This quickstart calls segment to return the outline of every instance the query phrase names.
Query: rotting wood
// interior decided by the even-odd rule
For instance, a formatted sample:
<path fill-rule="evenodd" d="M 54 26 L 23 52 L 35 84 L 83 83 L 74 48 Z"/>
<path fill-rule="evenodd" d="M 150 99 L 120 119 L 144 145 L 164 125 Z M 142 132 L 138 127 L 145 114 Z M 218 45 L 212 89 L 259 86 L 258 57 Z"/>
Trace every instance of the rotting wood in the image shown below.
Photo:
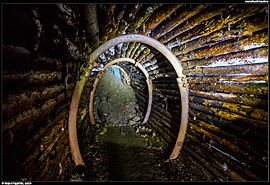
<path fill-rule="evenodd" d="M 56 153 L 54 159 L 50 165 L 49 169 L 47 170 L 51 172 L 52 173 L 47 173 L 45 177 L 44 175 L 44 180 L 45 180 L 51 177 L 52 178 L 57 179 L 55 178 L 59 177 L 59 173 L 60 169 L 62 172 L 62 166 L 60 161 L 62 161 L 62 158 L 60 153 Z M 59 145 L 61 146 L 58 146 L 59 151 L 64 151 L 65 147 L 64 145 Z"/>
<path fill-rule="evenodd" d="M 234 152 L 234 155 L 237 154 L 241 157 L 245 157 L 246 158 L 245 161 L 252 160 L 253 162 L 258 161 L 258 157 L 255 155 L 256 156 L 251 156 L 251 154 L 243 150 L 229 141 L 216 135 L 211 133 L 207 131 L 202 128 L 201 128 L 190 122 L 189 125 L 190 129 L 194 130 L 201 133 L 202 134 L 209 138 L 209 140 L 213 140 L 215 142 L 214 145 L 220 144 L 219 148 L 223 151 L 230 154 L 230 153 L 233 154 Z M 222 145 L 222 149 L 221 147 Z"/>
<path fill-rule="evenodd" d="M 145 104 L 147 103 L 147 99 L 145 97 L 141 96 L 141 94 L 140 93 L 136 91 L 135 93 L 137 98 L 139 98 L 137 99 Z"/>
<path fill-rule="evenodd" d="M 237 66 L 219 67 L 210 68 L 206 67 L 203 67 L 195 69 L 185 69 L 183 70 L 183 74 L 188 75 L 201 75 L 216 76 L 220 76 L 225 74 L 229 76 L 240 75 L 246 74 L 251 75 L 264 75 L 268 74 L 268 61 L 267 63 L 255 64 L 245 65 L 241 66 Z"/>
<path fill-rule="evenodd" d="M 195 150 L 195 151 L 187 145 L 185 145 L 185 151 L 195 157 L 198 161 L 202 162 L 204 166 L 210 170 L 211 172 L 215 172 L 216 178 L 217 178 L 222 181 L 229 181 L 228 177 L 222 168 L 222 166 L 220 169 L 220 166 L 214 165 L 212 164 L 220 163 L 218 164 L 222 163 L 218 161 L 213 162 L 212 160 L 208 158 L 198 154 L 198 151 Z M 239 180 L 243 181 L 245 180 L 241 177 L 237 176 L 231 176 L 229 177 L 235 180 Z"/>
<path fill-rule="evenodd" d="M 39 71 L 32 70 L 24 73 L 12 73 L 5 71 L 3 71 L 3 83 L 10 83 L 18 81 L 22 81 L 23 83 L 32 84 L 38 83 L 42 84 L 51 82 L 55 82 L 60 81 L 62 76 L 62 72 L 60 71 L 49 71 L 45 70 Z"/>
<path fill-rule="evenodd" d="M 210 83 L 212 84 L 190 84 L 189 87 L 190 89 L 195 90 L 207 91 L 210 92 L 210 91 L 217 92 L 225 93 L 244 94 L 258 95 L 262 95 L 266 96 L 268 93 L 268 85 L 266 84 L 219 84 L 221 83 L 214 84 Z"/>
<path fill-rule="evenodd" d="M 159 61 L 163 61 L 167 59 L 160 53 L 155 53 L 155 58 Z"/>
<path fill-rule="evenodd" d="M 110 50 L 108 50 L 104 52 L 106 58 L 109 63 L 112 59 L 111 57 L 112 57 Z"/>
<path fill-rule="evenodd" d="M 116 6 L 116 4 L 99 4 L 98 7 L 98 19 L 100 30 L 100 41 L 101 43 L 105 43 L 107 40 L 110 32 L 113 26 L 112 23 L 112 17 L 114 14 L 114 10 Z"/>
<path fill-rule="evenodd" d="M 123 45 L 121 49 L 121 55 L 119 56 L 123 57 L 121 58 L 126 57 L 126 52 L 130 43 L 123 43 Z"/>
<path fill-rule="evenodd" d="M 235 76 L 212 76 L 206 77 L 208 76 L 199 77 L 201 76 L 195 77 L 187 77 L 188 84 L 189 83 L 268 83 L 268 75 L 239 75 Z"/>
<path fill-rule="evenodd" d="M 209 92 L 201 91 L 197 89 L 196 90 L 190 89 L 189 90 L 190 95 L 198 96 L 200 97 L 222 101 L 233 103 L 241 104 L 249 106 L 260 107 L 267 107 L 267 98 L 265 99 L 263 99 L 259 97 L 255 97 L 247 95 L 240 95 L 229 93 L 231 92 L 227 93 L 213 92 L 214 91 Z"/>
<path fill-rule="evenodd" d="M 177 80 L 175 78 L 165 77 L 162 78 L 162 77 L 155 79 L 151 82 L 154 84 L 164 84 L 177 83 Z"/>
<path fill-rule="evenodd" d="M 137 61 L 140 63 L 151 51 L 151 49 L 147 47 L 140 53 L 141 54 L 137 57 Z"/>
<path fill-rule="evenodd" d="M 168 117 L 161 112 L 157 110 L 157 108 L 158 106 L 160 110 L 161 108 L 163 111 L 163 112 L 167 110 L 165 110 L 159 106 L 156 105 L 156 107 L 152 109 L 156 109 L 155 110 L 154 114 L 159 117 L 160 121 L 161 120 L 165 119 L 166 117 L 167 121 L 165 120 L 165 122 L 164 122 L 167 127 L 171 129 L 169 130 L 174 133 L 176 137 L 177 133 L 177 129 L 179 129 L 179 124 L 178 124 L 180 120 L 181 119 L 176 120 L 174 119 L 174 115 L 172 114 L 170 114 L 171 119 L 169 121 L 167 118 L 168 118 Z"/>
<path fill-rule="evenodd" d="M 198 120 L 204 121 L 215 126 L 220 128 L 226 132 L 228 132 L 246 140 L 252 143 L 254 142 L 253 138 L 257 138 L 257 142 L 265 141 L 266 135 L 261 132 L 261 134 L 259 134 L 256 130 L 250 131 L 250 128 L 245 128 L 235 124 L 232 124 L 232 122 L 216 117 L 204 112 L 202 112 L 199 110 L 194 109 L 190 107 L 189 111 L 189 115 L 191 115 L 195 120 L 200 119 Z M 264 143 L 263 142 L 260 144 L 264 145 Z"/>
<path fill-rule="evenodd" d="M 185 154 L 183 154 L 179 156 L 178 159 L 179 161 L 188 166 L 190 166 L 190 168 L 202 179 L 206 179 L 204 180 L 210 181 L 211 177 L 210 179 L 201 169 L 200 171 L 200 167 L 195 166 L 195 164 L 190 161 L 188 157 L 190 155 L 185 156 Z"/>
<path fill-rule="evenodd" d="M 147 67 L 153 65 L 157 63 L 157 61 L 154 57 L 153 59 L 151 59 L 143 64 L 143 65 L 146 69 Z"/>
<path fill-rule="evenodd" d="M 207 20 L 219 14 L 230 6 L 236 6 L 234 5 L 211 5 L 213 6 L 209 6 L 207 9 L 203 10 L 199 13 L 189 19 L 172 30 L 168 32 L 163 36 L 159 38 L 159 42 L 160 41 L 163 43 L 165 43 L 169 41 L 175 37 L 186 31 L 191 29 L 196 26 L 202 22 Z"/>
<path fill-rule="evenodd" d="M 159 66 L 158 69 L 162 72 L 170 72 L 174 71 L 174 70 L 173 66 L 169 64 L 168 65 L 164 65 L 162 66 L 158 64 L 160 63 L 156 63 L 157 66 Z M 164 61 L 163 63 L 165 63 Z"/>
<path fill-rule="evenodd" d="M 41 161 L 45 160 L 44 159 L 52 149 L 55 144 L 58 140 L 60 136 L 59 134 L 56 139 L 54 141 L 45 151 L 39 159 Z"/>
<path fill-rule="evenodd" d="M 117 54 L 116 55 L 117 51 L 117 46 L 112 47 L 114 48 L 113 51 L 114 49 L 113 54 L 111 51 L 112 56 L 113 55 L 112 59 L 114 60 L 116 58 Z"/>
<path fill-rule="evenodd" d="M 140 8 L 141 8 L 142 4 L 128 4 L 126 8 L 125 12 L 121 20 L 121 23 L 117 31 L 116 36 L 118 36 L 125 33 L 127 28 L 128 28 L 135 18 L 136 15 Z"/>
<path fill-rule="evenodd" d="M 169 89 L 165 88 L 165 89 L 158 88 L 158 91 L 162 93 L 174 96 L 179 96 L 179 92 L 177 90 L 173 89 Z"/>
<path fill-rule="evenodd" d="M 114 10 L 114 19 L 112 21 L 113 26 L 114 26 L 113 30 L 109 32 L 108 40 L 112 39 L 115 35 L 117 31 L 119 28 L 119 26 L 124 15 L 127 5 L 128 4 L 117 4 Z"/>
<path fill-rule="evenodd" d="M 129 58 L 131 53 L 134 48 L 136 44 L 136 42 L 133 42 L 129 44 L 128 47 L 127 51 L 126 52 L 125 57 Z"/>
<path fill-rule="evenodd" d="M 219 128 L 205 122 L 201 120 L 196 120 L 190 119 L 189 121 L 209 131 L 214 134 L 227 140 L 230 141 L 241 148 L 248 153 L 254 156 L 260 160 L 263 159 L 264 156 L 268 154 L 267 153 L 266 145 L 258 145 L 258 142 L 253 140 L 254 141 L 248 141 L 238 136 L 236 136 L 233 134 L 228 134 L 228 132 L 225 132 Z"/>
<path fill-rule="evenodd" d="M 155 64 L 159 66 L 160 69 L 164 68 L 165 69 L 169 69 L 172 65 L 167 61 L 169 60 L 163 59 L 159 59 L 155 57 L 155 58 L 157 61 Z"/>
<path fill-rule="evenodd" d="M 139 63 L 144 64 L 150 60 L 155 56 L 154 54 L 150 52 L 150 53 Z"/>
<path fill-rule="evenodd" d="M 91 45 L 94 49 L 98 47 L 100 43 L 99 34 L 99 27 L 97 17 L 97 9 L 96 4 L 89 4 L 87 5 L 78 5 L 82 15 L 83 22 L 86 26 L 86 30 L 88 34 L 89 41 Z"/>
<path fill-rule="evenodd" d="M 267 121 L 268 119 L 268 113 L 266 110 L 252 107 L 250 106 L 243 105 L 232 103 L 224 102 L 215 100 L 211 100 L 198 97 L 194 96 L 190 96 L 189 99 L 193 102 L 202 104 L 206 106 L 209 106 L 219 108 L 226 109 L 232 112 L 243 115 L 244 116 L 248 116 L 255 119 L 260 120 Z"/>
<path fill-rule="evenodd" d="M 99 58 L 97 58 L 95 62 L 95 67 L 98 67 L 96 68 L 100 67 L 100 66 L 105 64 L 104 61 Z"/>
<path fill-rule="evenodd" d="M 106 65 L 107 61 L 107 59 L 104 53 L 100 55 L 99 58 L 101 62 L 102 60 L 102 64 L 105 65 Z"/>
<path fill-rule="evenodd" d="M 258 47 L 260 48 L 251 49 L 244 51 L 235 52 L 221 55 L 208 57 L 207 59 L 199 59 L 184 61 L 182 63 L 184 69 L 203 67 L 219 66 L 238 65 L 251 64 L 256 63 L 258 59 L 267 62 L 268 60 L 268 48 L 266 47 Z"/>
<path fill-rule="evenodd" d="M 133 87 L 131 88 L 137 89 L 141 89 L 146 87 L 138 83 L 132 82 L 131 82 L 131 84 L 129 84 Z"/>
<path fill-rule="evenodd" d="M 144 24 L 145 29 L 140 32 L 140 34 L 144 34 L 145 35 L 151 32 L 152 28 L 153 29 L 160 23 L 167 18 L 175 11 L 184 4 L 169 4 L 167 5 L 163 5 L 156 10 L 149 18 Z"/>
<path fill-rule="evenodd" d="M 174 139 L 173 139 L 171 135 L 169 135 L 165 130 L 167 129 L 155 119 L 152 117 L 150 117 L 150 120 L 154 123 L 150 124 L 152 125 L 154 129 L 158 130 L 160 134 L 161 134 L 165 141 L 166 139 L 167 143 L 172 144 Z"/>
<path fill-rule="evenodd" d="M 245 117 L 242 116 L 236 113 L 231 112 L 227 110 L 219 108 L 211 107 L 196 103 L 192 102 L 189 103 L 189 104 L 191 108 L 201 111 L 219 118 L 222 119 L 229 121 L 235 124 L 235 125 L 239 125 L 243 127 L 253 128 L 257 128 L 262 130 L 260 131 L 267 130 L 267 122 L 260 120 L 255 120 L 251 118 Z"/>
<path fill-rule="evenodd" d="M 200 37 L 199 38 L 185 43 L 179 46 L 173 48 L 172 50 L 175 55 L 177 55 L 189 52 L 189 51 L 194 50 L 207 45 L 209 46 L 215 44 L 220 41 L 225 40 L 226 40 L 238 37 L 249 36 L 253 34 L 253 33 L 257 31 L 268 27 L 267 21 L 265 21 L 267 17 L 267 14 L 263 12 L 257 15 L 246 18 L 236 23 L 231 26 L 230 30 L 227 29 L 229 28 L 224 28 L 216 31 L 208 35 Z M 174 42 L 170 42 L 172 46 L 173 45 L 177 45 L 178 43 L 179 42 L 172 43 Z"/>
<path fill-rule="evenodd" d="M 174 12 L 176 13 L 171 15 L 173 16 L 170 16 L 170 19 L 168 19 L 163 22 L 162 23 L 161 27 L 158 28 L 151 33 L 151 35 L 152 37 L 157 39 L 159 38 L 179 25 L 201 11 L 209 6 L 208 4 L 203 4 L 199 5 L 195 4 L 191 4 L 189 5 L 185 5 L 179 8 Z M 187 7 L 188 6 L 190 7 Z"/>
<path fill-rule="evenodd" d="M 151 4 L 149 5 L 142 5 L 141 9 L 140 10 L 137 14 L 135 18 L 131 24 L 130 25 L 128 29 L 127 28 L 128 33 L 132 33 L 136 31 L 136 29 L 138 29 L 153 13 L 158 7 L 162 6 L 162 4 Z"/>
<path fill-rule="evenodd" d="M 108 55 L 110 59 L 110 60 L 114 60 L 116 51 L 115 52 L 115 47 L 113 47 L 108 50 Z M 96 67 L 95 65 L 94 67 Z"/>
<path fill-rule="evenodd" d="M 151 65 L 147 67 L 146 68 L 146 69 L 148 72 L 153 71 L 157 69 L 158 69 L 158 65 Z M 163 72 L 165 71 L 160 71 Z"/>
<path fill-rule="evenodd" d="M 136 43 L 135 46 L 130 55 L 130 58 L 133 58 L 135 54 L 139 47 L 140 47 L 141 43 Z"/>
<path fill-rule="evenodd" d="M 133 57 L 133 59 L 136 59 L 140 54 L 141 53 L 143 52 L 144 53 L 143 51 L 148 47 L 146 46 L 142 44 L 142 46 L 141 44 L 138 50 L 137 50 Z"/>
<path fill-rule="evenodd" d="M 177 130 L 173 130 L 172 127 L 172 126 L 171 124 L 166 122 L 165 120 L 161 118 L 156 114 L 153 112 L 151 112 L 153 119 L 154 119 L 158 122 L 160 123 L 158 124 L 163 125 L 160 127 L 164 127 L 163 131 L 165 131 L 171 136 L 174 138 L 176 138 L 177 132 Z"/>
<path fill-rule="evenodd" d="M 122 56 L 120 56 L 121 54 L 123 43 L 122 44 L 118 44 L 116 47 L 116 56 L 114 57 L 119 58 Z"/>
<path fill-rule="evenodd" d="M 159 74 L 159 70 L 152 70 L 154 71 L 150 71 L 149 74 L 150 78 L 155 77 L 156 77 L 157 74 Z M 167 75 L 167 74 L 166 73 L 166 75 Z"/>
<path fill-rule="evenodd" d="M 264 46 L 268 45 L 268 36 L 266 33 L 262 32 L 246 38 L 245 37 L 238 40 L 233 40 L 235 39 L 228 40 L 221 43 L 216 44 L 212 46 L 202 48 L 197 50 L 191 51 L 183 55 L 178 55 L 178 60 L 183 61 L 200 58 L 207 57 L 215 55 L 219 55 L 234 52 L 243 51 L 248 49 L 248 47 L 252 45 L 256 45 L 257 47 Z"/>
<path fill-rule="evenodd" d="M 155 87 L 159 89 L 164 89 L 173 90 L 178 90 L 178 84 L 176 83 L 170 83 L 168 84 L 155 84 Z M 178 92 L 179 95 L 179 90 Z M 177 93 L 176 91 L 175 92 Z"/>
<path fill-rule="evenodd" d="M 19 133 L 25 128 L 28 127 L 28 129 L 30 132 L 31 130 L 29 127 L 32 124 L 39 118 L 40 119 L 55 108 L 55 106 L 61 102 L 66 98 L 72 97 L 71 96 L 71 92 L 73 91 L 69 91 L 69 93 L 65 93 L 65 92 L 57 96 L 56 97 L 56 98 L 48 100 L 41 106 L 36 106 L 23 112 L 16 117 L 8 121 L 10 122 L 5 123 L 5 128 L 3 129 L 12 129 L 12 132 L 17 135 Z M 6 126 L 7 123 L 7 128 Z"/>
<path fill-rule="evenodd" d="M 260 178 L 260 180 L 262 179 L 253 173 L 255 172 L 250 171 L 236 163 L 232 160 L 230 160 L 222 154 L 214 151 L 208 152 L 208 150 L 207 146 L 198 144 L 191 139 L 190 140 L 192 141 L 187 141 L 187 146 L 189 146 L 192 150 L 197 151 L 200 155 L 204 156 L 209 160 L 213 162 L 212 164 L 215 164 L 226 173 L 229 177 L 233 177 L 234 180 L 245 181 L 253 179 L 259 180 Z M 224 161 L 228 166 L 227 170 L 223 169 Z M 187 138 L 191 138 L 194 136 L 192 136 L 188 134 Z"/>
<path fill-rule="evenodd" d="M 245 150 L 252 151 L 252 153 L 255 153 L 255 155 L 260 156 L 264 155 L 267 153 L 266 150 L 263 150 L 263 147 L 258 145 L 256 142 L 257 141 L 248 141 L 230 132 L 222 130 L 222 129 L 216 126 L 206 122 L 198 119 L 194 120 L 195 119 L 192 119 L 197 116 L 192 113 L 194 112 L 190 112 L 192 117 L 194 117 L 189 119 L 189 123 L 190 122 L 194 123 L 203 128 L 207 130 L 212 133 L 216 133 L 215 134 L 224 138 L 238 146 L 245 149 Z"/>
<path fill-rule="evenodd" d="M 211 173 L 205 166 L 201 165 L 201 163 L 196 160 L 194 160 L 194 158 L 187 152 L 183 151 L 182 154 L 183 157 L 187 159 L 184 161 L 188 161 L 190 162 L 190 166 L 195 166 L 210 180 L 208 181 L 212 181 L 216 180 L 216 175 L 214 176 L 215 175 Z"/>
<path fill-rule="evenodd" d="M 43 86 L 37 89 L 26 90 L 22 90 L 16 93 L 9 96 L 5 99 L 3 101 L 3 114 L 9 118 L 13 117 L 15 114 L 23 111 L 29 108 L 38 104 L 38 101 L 42 102 L 54 97 L 58 95 L 64 91 L 65 89 L 65 85 L 63 84 L 53 84 L 55 85 L 45 87 Z"/>
<path fill-rule="evenodd" d="M 177 77 L 176 72 L 174 71 L 171 72 L 159 73 L 154 76 L 158 78 L 161 77 Z"/>
<path fill-rule="evenodd" d="M 38 147 L 40 144 L 41 139 L 52 127 L 54 125 L 57 123 L 63 125 L 66 123 L 68 118 L 65 112 L 61 112 L 55 117 L 56 118 L 49 123 L 49 124 L 37 131 L 33 137 L 26 141 L 27 146 L 27 150 L 31 151 Z M 25 165 L 31 160 L 35 157 L 31 154 L 27 159 L 26 158 L 22 164 L 22 166 Z M 63 111 L 67 110 L 67 109 L 69 102 L 62 107 L 58 110 L 63 110 Z M 63 127 L 62 129 L 67 129 Z"/>
<path fill-rule="evenodd" d="M 241 156 L 233 150 L 227 153 L 226 150 L 222 149 L 222 147 L 215 142 L 213 144 L 213 142 L 210 135 L 210 139 L 207 135 L 207 138 L 204 133 L 203 135 L 203 132 L 199 132 L 204 129 L 201 129 L 200 131 L 199 127 L 196 131 L 194 130 L 191 131 L 196 133 L 196 132 L 201 134 L 201 136 L 196 136 L 196 137 L 199 141 L 199 143 L 198 144 L 202 146 L 208 151 L 209 151 L 214 154 L 219 156 L 219 158 L 223 158 L 223 160 L 229 157 L 230 159 L 225 161 L 229 163 L 230 161 L 233 162 L 232 158 L 233 159 L 239 163 L 235 166 L 237 166 L 241 168 L 246 168 L 247 172 L 252 173 L 252 172 L 248 170 L 252 170 L 253 172 L 253 174 L 256 170 L 263 171 L 261 168 L 260 163 L 257 159 L 257 157 L 254 157 L 254 160 L 250 160 L 246 159 L 245 158 L 243 155 Z M 217 149 L 211 149 L 214 147 L 217 148 L 219 148 L 218 152 L 214 151 Z M 211 139 L 212 141 L 212 147 L 209 147 L 209 143 L 211 142 Z M 225 153 L 226 157 L 226 158 L 222 157 Z M 229 156 L 231 154 L 235 156 Z M 250 167 L 244 167 L 248 165 Z M 190 133 L 191 133 L 189 129 L 188 131 Z M 245 154 L 248 155 L 249 155 L 249 153 Z M 211 146 L 211 143 L 210 145 Z"/>
<path fill-rule="evenodd" d="M 168 43 L 172 43 L 176 41 L 181 42 L 182 42 L 184 37 L 194 38 L 201 36 L 207 35 L 211 33 L 224 27 L 227 27 L 247 17 L 257 14 L 257 13 L 265 11 L 268 7 L 264 5 L 238 5 L 231 7 L 229 11 L 224 11 L 220 14 L 216 14 L 216 16 L 206 21 L 205 22 L 204 26 L 197 25 L 188 31 L 187 32 L 183 25 L 182 29 L 186 31 L 184 32 L 179 31 L 181 30 L 175 30 L 175 32 L 179 36 L 174 35 L 175 34 L 169 35 L 171 33 L 169 32 L 166 38 L 168 38 L 173 39 Z M 168 42 L 168 39 L 160 38 L 159 40 L 163 43 Z M 186 38 L 185 40 L 189 40 L 190 39 Z M 198 30 L 195 29 L 197 26 Z M 180 35 L 179 35 L 180 33 L 184 33 Z M 179 29 L 181 26 L 180 24 Z"/>
<path fill-rule="evenodd" d="M 55 152 L 57 151 L 52 149 L 50 152 L 50 158 L 54 158 L 53 159 L 52 161 L 51 159 L 49 164 L 47 163 L 45 167 L 43 169 L 45 168 L 47 170 L 42 170 L 41 174 L 39 178 L 42 180 L 48 179 L 48 176 L 56 176 L 58 174 L 54 172 L 56 169 L 57 167 L 57 170 L 59 166 L 58 165 L 59 163 L 65 155 L 64 156 L 61 152 L 57 153 Z M 66 147 L 64 144 L 60 144 L 63 143 L 67 143 L 68 139 L 67 134 L 67 132 L 63 132 L 65 133 L 59 133 L 59 135 L 57 137 L 59 141 L 55 144 L 55 148 L 60 151 L 64 151 Z M 46 171 L 50 171 L 50 173 L 46 173 Z M 41 161 L 41 165 L 43 164 Z M 53 177 L 55 178 L 57 177 Z"/>
<path fill-rule="evenodd" d="M 172 117 L 170 113 L 164 109 L 159 106 L 155 104 L 155 101 L 153 101 L 153 106 L 152 104 L 153 109 L 154 109 L 169 119 L 172 119 Z"/>
<path fill-rule="evenodd" d="M 170 126 L 171 122 L 170 118 L 168 118 L 162 114 L 157 111 L 158 110 L 153 109 L 151 113 L 155 114 L 154 118 L 156 116 L 157 119 L 158 117 L 157 121 L 159 119 L 163 121 L 165 121 L 165 125 L 171 128 L 171 124 Z M 177 132 L 176 133 L 177 135 Z"/>

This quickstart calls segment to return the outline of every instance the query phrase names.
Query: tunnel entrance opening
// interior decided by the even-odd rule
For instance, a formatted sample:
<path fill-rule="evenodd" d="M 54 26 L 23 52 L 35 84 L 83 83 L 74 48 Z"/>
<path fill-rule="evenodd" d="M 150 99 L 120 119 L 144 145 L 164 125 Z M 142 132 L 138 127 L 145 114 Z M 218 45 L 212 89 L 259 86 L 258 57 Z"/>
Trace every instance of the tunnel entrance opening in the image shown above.
<path fill-rule="evenodd" d="M 97 76 L 97 77 L 93 85 L 93 89 L 90 94 L 89 112 L 90 118 L 92 124 L 95 124 L 95 121 L 93 112 L 94 96 L 96 88 L 100 80 L 104 73 L 109 67 L 114 66 L 116 66 L 113 64 L 117 64 L 120 62 L 127 62 L 133 64 L 139 68 L 143 73 L 146 79 L 146 81 L 148 89 L 148 103 L 144 119 L 142 122 L 142 124 L 144 124 L 148 121 L 150 114 L 152 102 L 152 84 L 150 78 L 149 80 L 149 75 L 148 73 L 142 65 L 138 63 L 137 64 L 135 60 L 128 58 L 120 58 L 110 62 L 106 65 L 104 66 L 103 70 L 98 73 Z M 129 80 L 127 75 L 128 82 L 129 84 L 130 78 Z"/>
<path fill-rule="evenodd" d="M 136 99 L 135 94 L 131 86 L 125 84 L 118 78 L 114 75 L 112 70 L 107 70 L 101 78 L 97 86 L 94 98 L 94 114 L 95 120 L 98 120 L 98 122 L 105 122 L 108 124 L 126 124 L 133 125 L 143 119 L 143 113 L 139 110 L 139 106 Z"/>

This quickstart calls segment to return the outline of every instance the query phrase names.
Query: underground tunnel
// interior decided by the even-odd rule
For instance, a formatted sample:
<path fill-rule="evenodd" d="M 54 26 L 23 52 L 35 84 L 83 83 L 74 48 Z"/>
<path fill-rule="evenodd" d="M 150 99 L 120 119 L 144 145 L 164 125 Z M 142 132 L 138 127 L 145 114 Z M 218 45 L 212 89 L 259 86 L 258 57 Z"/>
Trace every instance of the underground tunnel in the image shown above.
<path fill-rule="evenodd" d="M 268 86 L 268 4 L 254 4 L 2 4 L 2 158 L 2 181 L 195 181 L 269 181 Z"/>

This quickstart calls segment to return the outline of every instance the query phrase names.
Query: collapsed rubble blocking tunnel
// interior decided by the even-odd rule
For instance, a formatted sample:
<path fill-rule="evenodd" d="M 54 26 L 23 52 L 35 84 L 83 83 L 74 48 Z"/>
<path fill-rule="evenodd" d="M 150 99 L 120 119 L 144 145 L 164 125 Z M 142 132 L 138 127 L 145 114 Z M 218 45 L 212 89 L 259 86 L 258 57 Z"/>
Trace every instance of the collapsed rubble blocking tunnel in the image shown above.
<path fill-rule="evenodd" d="M 88 131 L 95 128 L 91 123 L 91 98 L 100 73 L 110 62 L 124 58 L 133 62 L 121 66 L 129 76 L 131 86 L 134 90 L 141 110 L 150 115 L 143 122 L 153 129 L 164 145 L 169 154 L 164 160 L 171 158 L 167 163 L 185 164 L 199 176 L 209 181 L 267 181 L 269 168 L 268 115 L 268 5 L 262 4 L 51 4 L 2 4 L 3 37 L 2 54 L 3 103 L 2 108 L 3 180 L 16 181 L 24 180 L 35 181 L 48 180 L 69 181 L 76 172 L 78 165 L 84 165 L 84 157 L 80 155 L 80 151 L 85 153 L 86 143 L 95 141 Z M 150 94 L 148 90 L 150 83 L 152 90 L 151 111 L 147 111 Z M 141 71 L 135 71 L 136 66 L 141 66 L 147 76 Z M 177 174 L 181 169 L 174 167 L 173 171 Z"/>

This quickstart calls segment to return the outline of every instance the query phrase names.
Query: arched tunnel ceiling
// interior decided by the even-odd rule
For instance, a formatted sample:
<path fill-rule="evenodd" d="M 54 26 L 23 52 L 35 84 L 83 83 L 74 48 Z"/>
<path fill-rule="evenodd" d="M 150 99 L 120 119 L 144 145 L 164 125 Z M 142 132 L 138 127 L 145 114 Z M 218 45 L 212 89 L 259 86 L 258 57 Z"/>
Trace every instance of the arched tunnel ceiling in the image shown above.
<path fill-rule="evenodd" d="M 68 4 L 28 5 L 5 5 L 3 9 L 3 117 L 2 132 L 4 136 L 4 145 L 5 169 L 10 168 L 5 174 L 5 178 L 27 176 L 34 176 L 38 179 L 66 178 L 54 175 L 45 175 L 46 169 L 53 168 L 67 158 L 70 162 L 71 155 L 66 153 L 62 161 L 58 155 L 52 161 L 48 157 L 48 153 L 70 151 L 67 128 L 71 100 L 77 82 L 87 76 L 85 88 L 81 87 L 81 101 L 89 98 L 91 88 L 98 73 L 107 63 L 118 58 L 128 57 L 133 59 L 147 70 L 153 85 L 153 104 L 148 123 L 156 132 L 169 149 L 172 150 L 176 141 L 181 119 L 181 94 L 178 87 L 177 73 L 183 73 L 187 80 L 188 92 L 188 127 L 183 147 L 177 159 L 197 168 L 198 173 L 204 174 L 208 180 L 232 180 L 239 181 L 267 179 L 268 159 L 268 63 L 268 6 L 264 4 Z M 89 66 L 87 62 L 98 47 L 112 39 L 126 34 L 140 34 L 148 36 L 164 44 L 177 58 L 184 70 L 176 71 L 165 56 L 153 47 L 141 42 L 133 41 L 118 44 L 105 50 Z M 135 79 L 130 85 L 135 89 L 141 110 L 145 109 L 148 97 L 144 90 L 148 86 L 137 76 L 129 73 Z M 35 150 L 34 155 L 26 151 L 31 150 L 37 146 L 42 146 L 49 150 Z M 30 168 L 37 169 L 39 163 L 42 169 L 36 172 L 26 171 Z M 80 105 L 76 116 L 80 117 L 84 108 Z M 15 32 L 17 26 L 25 28 Z M 16 154 L 19 150 L 23 151 L 20 157 Z M 68 169 L 69 163 L 60 168 Z M 13 176 L 10 171 L 17 169 Z M 47 14 L 49 8 L 51 13 Z M 81 131 L 78 127 L 80 137 Z"/>

